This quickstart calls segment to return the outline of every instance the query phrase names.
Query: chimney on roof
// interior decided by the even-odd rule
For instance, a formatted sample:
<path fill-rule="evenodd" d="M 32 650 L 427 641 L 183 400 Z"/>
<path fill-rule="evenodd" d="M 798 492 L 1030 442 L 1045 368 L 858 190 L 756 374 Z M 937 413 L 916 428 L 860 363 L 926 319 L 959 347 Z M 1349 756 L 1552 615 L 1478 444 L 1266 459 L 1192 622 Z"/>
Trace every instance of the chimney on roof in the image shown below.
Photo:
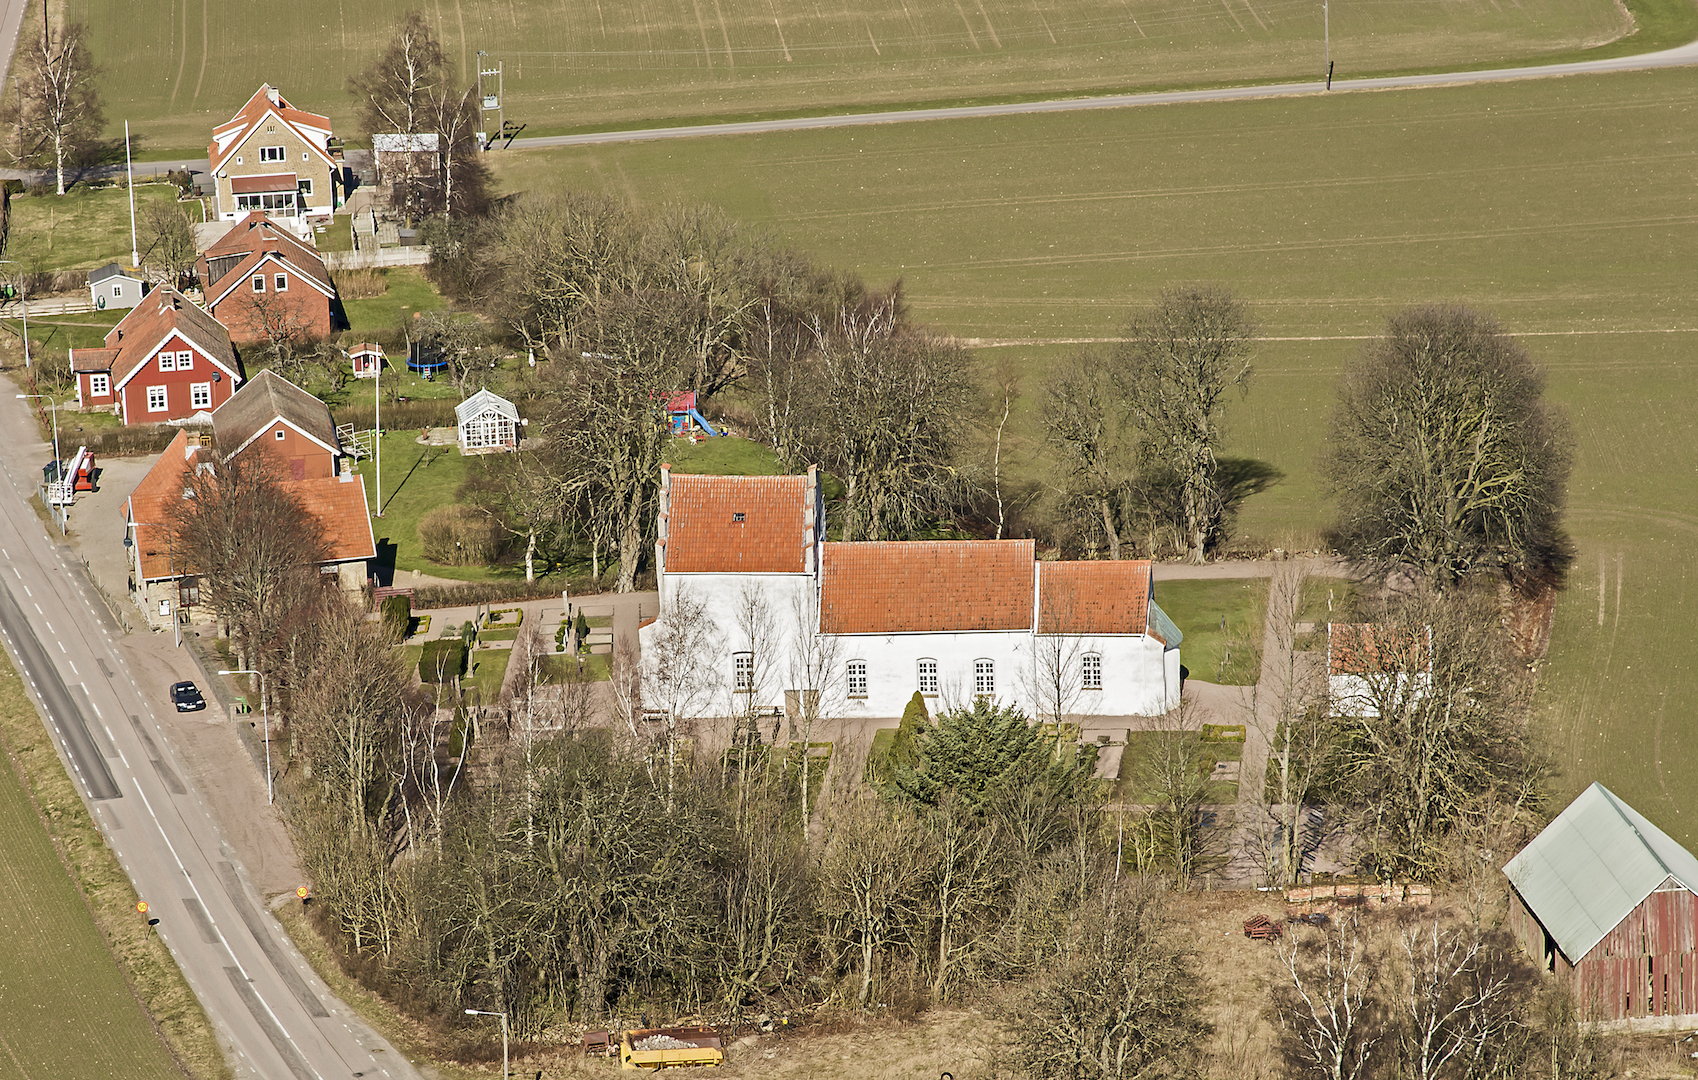
<path fill-rule="evenodd" d="M 172 309 L 181 309 L 181 298 L 174 296 L 171 302 Z"/>
<path fill-rule="evenodd" d="M 116 329 L 117 339 L 120 343 L 123 339 L 124 331 L 122 327 Z"/>
<path fill-rule="evenodd" d="M 267 85 L 266 92 L 268 99 L 273 105 L 280 105 L 280 95 L 277 89 Z"/>

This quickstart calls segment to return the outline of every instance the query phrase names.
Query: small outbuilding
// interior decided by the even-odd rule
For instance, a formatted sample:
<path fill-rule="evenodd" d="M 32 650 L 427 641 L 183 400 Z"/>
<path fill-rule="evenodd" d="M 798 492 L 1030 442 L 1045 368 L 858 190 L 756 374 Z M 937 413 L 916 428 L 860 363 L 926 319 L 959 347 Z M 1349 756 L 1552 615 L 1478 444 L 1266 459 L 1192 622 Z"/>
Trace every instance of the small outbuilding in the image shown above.
<path fill-rule="evenodd" d="M 375 343 L 367 342 L 356 345 L 349 353 L 353 376 L 357 378 L 376 378 L 384 363 L 384 356 L 381 346 Z"/>
<path fill-rule="evenodd" d="M 139 304 L 147 290 L 147 284 L 137 271 L 126 268 L 115 262 L 90 271 L 88 277 L 91 298 L 97 309 L 130 309 Z"/>
<path fill-rule="evenodd" d="M 1503 869 L 1512 886 L 1508 925 L 1530 957 L 1571 986 L 1583 1019 L 1641 1030 L 1698 1027 L 1698 858 L 1600 784 L 1594 782 Z"/>
<path fill-rule="evenodd" d="M 484 388 L 456 406 L 459 445 L 462 453 L 478 453 L 508 451 L 518 448 L 518 428 L 522 424 L 514 404 Z"/>

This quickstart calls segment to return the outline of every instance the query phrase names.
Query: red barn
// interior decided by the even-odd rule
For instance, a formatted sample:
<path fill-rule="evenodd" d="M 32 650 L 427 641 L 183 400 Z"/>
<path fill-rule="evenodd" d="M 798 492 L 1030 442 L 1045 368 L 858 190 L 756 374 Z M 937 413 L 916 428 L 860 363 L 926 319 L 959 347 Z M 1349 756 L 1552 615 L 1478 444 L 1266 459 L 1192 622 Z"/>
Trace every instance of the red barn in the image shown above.
<path fill-rule="evenodd" d="M 238 359 L 227 331 L 217 320 L 169 286 L 159 286 L 136 306 L 106 335 L 104 348 L 71 350 L 70 362 L 77 379 L 78 406 L 84 408 L 114 407 L 128 426 L 187 419 L 201 412 L 211 412 L 228 399 L 242 380 Z"/>
<path fill-rule="evenodd" d="M 267 341 L 275 339 L 310 340 L 323 338 L 331 332 L 335 286 L 315 246 L 297 239 L 289 230 L 255 210 L 204 252 L 197 266 L 209 310 L 240 342 Z"/>
<path fill-rule="evenodd" d="M 1530 956 L 1571 985 L 1584 1018 L 1646 1030 L 1698 1025 L 1698 859 L 1601 785 L 1595 782 L 1503 869 L 1512 884 L 1509 926 Z"/>

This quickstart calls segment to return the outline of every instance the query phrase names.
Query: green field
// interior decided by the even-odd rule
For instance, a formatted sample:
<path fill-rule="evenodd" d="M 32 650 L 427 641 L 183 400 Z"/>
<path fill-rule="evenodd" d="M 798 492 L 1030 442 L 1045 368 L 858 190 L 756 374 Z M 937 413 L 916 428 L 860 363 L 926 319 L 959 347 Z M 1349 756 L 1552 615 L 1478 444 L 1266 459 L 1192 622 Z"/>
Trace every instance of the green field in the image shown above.
<path fill-rule="evenodd" d="M 1570 411 L 1576 456 L 1570 524 L 1579 548 L 1578 570 L 1560 605 L 1545 687 L 1564 796 L 1600 779 L 1686 843 L 1698 843 L 1698 788 L 1684 781 L 1684 765 L 1698 758 L 1698 722 L 1683 706 L 1698 697 L 1698 668 L 1680 654 L 1698 626 L 1681 583 L 1698 574 L 1698 450 L 1688 432 L 1697 404 L 1698 321 L 1689 311 L 1698 287 L 1698 216 L 1691 199 L 1698 158 L 1698 72 L 1660 71 L 1414 91 L 910 125 L 519 153 L 501 159 L 507 186 L 584 185 L 622 192 L 650 204 L 693 198 L 715 203 L 823 260 L 883 280 L 903 276 L 918 319 L 976 341 L 986 364 L 1013 355 L 1028 374 L 1017 442 L 1034 476 L 1042 472 L 1033 404 L 1043 370 L 1075 340 L 1113 335 L 1131 306 L 1175 281 L 1220 281 L 1248 299 L 1264 333 L 1249 397 L 1229 406 L 1227 451 L 1273 462 L 1286 479 L 1245 506 L 1238 526 L 1242 543 L 1299 550 L 1316 547 L 1330 511 L 1314 468 L 1337 375 L 1389 312 L 1406 303 L 1455 298 L 1494 311 L 1550 367 L 1550 394 Z"/>
<path fill-rule="evenodd" d="M 0 930 L 8 944 L 0 958 L 0 1079 L 17 1080 L 50 1076 L 108 1076 L 179 1078 L 184 1076 L 119 967 L 85 899 L 70 877 L 18 772 L 16 739 L 8 737 L 0 767 Z M 55 793 L 63 800 L 41 807 L 68 834 L 76 834 L 80 845 L 101 842 L 69 783 Z M 40 727 L 12 664 L 0 656 L 0 708 L 11 718 Z M 62 771 L 44 737 L 24 750 L 37 768 Z M 128 889 L 120 874 L 116 885 Z"/>
<path fill-rule="evenodd" d="M 124 189 L 74 187 L 63 197 L 52 195 L 14 197 L 10 202 L 10 218 L 4 245 L 6 258 L 29 271 L 88 270 L 116 261 L 129 265 L 131 250 L 129 193 Z M 145 227 L 144 213 L 147 202 L 177 203 L 178 188 L 169 184 L 138 184 L 135 189 L 138 228 Z"/>
<path fill-rule="evenodd" d="M 1311 0 L 1233 0 L 1213 5 L 1164 0 L 890 0 L 851 8 L 771 0 L 669 0 L 625 6 L 582 0 L 528 4 L 467 0 L 426 10 L 461 71 L 472 72 L 478 49 L 505 63 L 507 119 L 528 125 L 526 135 L 595 126 L 645 124 L 668 118 L 748 116 L 926 102 L 1013 98 L 1138 87 L 1320 78 L 1325 72 L 1322 5 Z M 345 5 L 320 0 L 290 8 L 294 34 L 255 35 L 276 13 L 253 0 L 144 5 L 125 0 L 70 0 L 69 17 L 88 23 L 111 123 L 130 118 L 144 154 L 204 150 L 213 125 L 228 119 L 264 80 L 280 87 L 297 106 L 330 115 L 339 132 L 353 133 L 346 79 L 372 59 L 411 0 Z M 1631 25 L 1620 7 L 1606 0 L 1524 0 L 1517 4 L 1401 0 L 1393 4 L 1332 4 L 1330 19 L 1331 54 L 1342 74 L 1489 64 L 1568 51 L 1618 39 Z M 1629 48 L 1681 43 L 1691 37 L 1691 6 L 1678 0 L 1642 0 L 1633 6 L 1645 28 Z"/>

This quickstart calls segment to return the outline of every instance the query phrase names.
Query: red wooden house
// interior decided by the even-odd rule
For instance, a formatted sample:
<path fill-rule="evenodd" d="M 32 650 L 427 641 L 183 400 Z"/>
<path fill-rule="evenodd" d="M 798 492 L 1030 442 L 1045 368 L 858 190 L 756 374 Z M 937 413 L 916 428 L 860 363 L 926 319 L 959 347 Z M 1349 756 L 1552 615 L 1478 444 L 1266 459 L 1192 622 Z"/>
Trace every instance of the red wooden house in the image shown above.
<path fill-rule="evenodd" d="M 78 405 L 83 408 L 114 408 L 128 426 L 187 419 L 201 412 L 211 412 L 228 399 L 242 380 L 239 362 L 227 331 L 217 320 L 169 286 L 158 287 L 136 306 L 106 335 L 104 348 L 71 350 L 70 362 L 77 381 Z"/>
<path fill-rule="evenodd" d="M 321 339 L 331 333 L 335 286 L 315 246 L 297 239 L 290 231 L 256 210 L 245 218 L 203 253 L 197 267 L 210 313 L 228 328 L 237 342 L 263 341 L 286 337 L 295 340 Z"/>
<path fill-rule="evenodd" d="M 1584 1019 L 1647 1030 L 1698 1025 L 1698 859 L 1600 784 L 1592 784 L 1503 869 L 1512 886 L 1508 925 L 1531 957 L 1572 986 Z"/>

